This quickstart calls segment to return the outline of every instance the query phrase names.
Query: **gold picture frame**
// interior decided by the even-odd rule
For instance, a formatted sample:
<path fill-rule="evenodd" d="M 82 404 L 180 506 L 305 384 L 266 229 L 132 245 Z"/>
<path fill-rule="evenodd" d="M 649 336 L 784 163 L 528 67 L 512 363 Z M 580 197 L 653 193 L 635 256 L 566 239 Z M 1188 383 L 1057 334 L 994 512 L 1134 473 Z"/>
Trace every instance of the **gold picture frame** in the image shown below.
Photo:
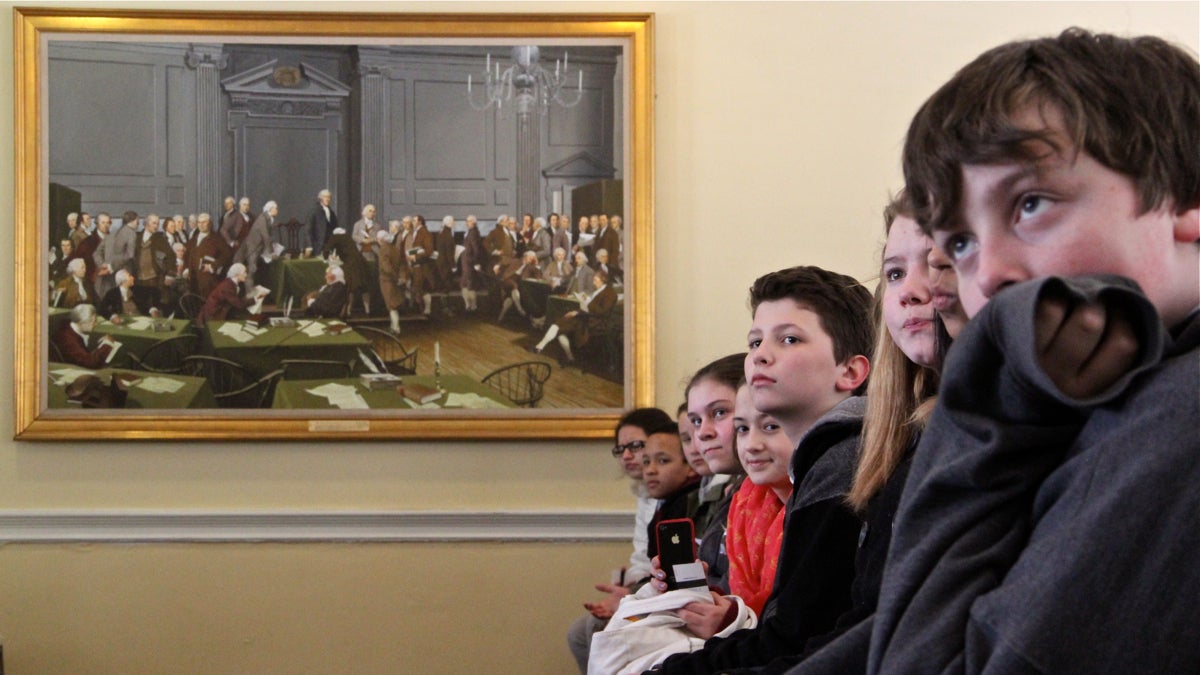
<path fill-rule="evenodd" d="M 436 14 L 159 11 L 29 8 L 14 8 L 16 254 L 14 387 L 16 440 L 212 440 L 551 439 L 608 437 L 622 409 L 650 404 L 653 397 L 653 226 L 654 220 L 653 91 L 653 14 Z M 51 288 L 47 269 L 52 261 L 50 209 L 49 88 L 51 47 L 59 43 L 122 41 L 161 44 L 221 43 L 265 45 L 382 44 L 473 45 L 500 55 L 502 46 L 536 44 L 581 50 L 595 44 L 618 49 L 619 134 L 615 142 L 626 225 L 622 233 L 624 260 L 623 331 L 620 373 L 621 399 L 616 405 L 592 408 L 450 409 L 396 411 L 224 409 L 111 410 L 49 405 L 50 323 Z M 271 74 L 272 86 L 294 86 L 301 71 L 284 63 Z M 358 208 L 341 204 L 347 224 Z"/>

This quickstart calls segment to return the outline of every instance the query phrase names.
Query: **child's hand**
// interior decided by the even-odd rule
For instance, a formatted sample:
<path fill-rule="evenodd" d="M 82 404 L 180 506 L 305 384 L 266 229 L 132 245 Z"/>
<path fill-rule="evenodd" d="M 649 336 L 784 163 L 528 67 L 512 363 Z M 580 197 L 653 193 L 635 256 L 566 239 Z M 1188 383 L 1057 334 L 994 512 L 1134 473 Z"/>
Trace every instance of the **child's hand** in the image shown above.
<path fill-rule="evenodd" d="M 650 583 L 658 593 L 665 593 L 668 589 L 665 581 L 666 573 L 662 570 L 660 560 L 658 556 L 654 556 L 651 560 L 651 569 L 650 567 L 651 579 Z"/>
<path fill-rule="evenodd" d="M 1039 301 L 1036 311 L 1036 346 L 1040 366 L 1062 393 L 1073 398 L 1084 399 L 1097 395 L 1112 385 L 1134 365 L 1139 349 L 1138 340 L 1130 322 L 1119 313 L 1110 311 L 1101 303 L 1091 302 L 1072 304 L 1062 298 L 1044 297 Z"/>
<path fill-rule="evenodd" d="M 668 591 L 666 580 L 666 572 L 662 570 L 660 561 L 658 556 L 651 558 L 651 579 L 649 583 L 660 593 L 664 593 Z M 704 561 L 700 561 L 706 577 L 708 573 L 708 564 Z"/>
<path fill-rule="evenodd" d="M 714 592 L 710 591 L 715 604 L 696 602 L 690 603 L 675 612 L 676 616 L 684 621 L 688 630 L 698 637 L 706 640 L 714 636 L 724 628 L 724 620 L 732 601 L 727 597 Z"/>
<path fill-rule="evenodd" d="M 604 599 L 598 602 L 592 603 L 584 602 L 584 607 L 594 616 L 599 619 L 608 619 L 612 617 L 619 605 L 621 598 L 629 594 L 629 590 L 623 586 L 612 584 L 596 584 L 595 588 L 600 591 L 608 594 Z"/>

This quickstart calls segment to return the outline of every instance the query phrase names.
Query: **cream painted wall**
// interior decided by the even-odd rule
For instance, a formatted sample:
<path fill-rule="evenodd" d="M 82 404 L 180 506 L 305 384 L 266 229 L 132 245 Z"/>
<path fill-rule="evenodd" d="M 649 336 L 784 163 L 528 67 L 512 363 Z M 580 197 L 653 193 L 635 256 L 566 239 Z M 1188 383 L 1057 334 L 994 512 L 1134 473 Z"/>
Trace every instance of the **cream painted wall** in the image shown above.
<path fill-rule="evenodd" d="M 338 11 L 648 11 L 656 13 L 656 306 L 657 400 L 667 409 L 678 403 L 681 380 L 705 361 L 742 348 L 748 316 L 744 290 L 762 272 L 796 264 L 819 264 L 871 282 L 879 241 L 879 212 L 889 192 L 900 186 L 898 155 L 908 118 L 935 87 L 981 50 L 1011 39 L 1054 33 L 1072 24 L 1119 33 L 1154 33 L 1197 49 L 1200 5 L 1194 2 L 998 3 L 703 3 L 679 2 L 541 3 L 343 3 Z M 310 672 L 570 672 L 562 631 L 590 589 L 622 555 L 613 544 L 119 545 L 56 546 L 23 544 L 0 547 L 0 631 L 9 673 Z M 601 443 L 165 444 L 31 444 L 0 440 L 0 510 L 78 509 L 331 510 L 599 510 L 627 508 L 628 494 Z M 0 6 L 0 92 L 12 92 L 11 2 Z M 329 3 L 261 2 L 180 3 L 172 7 L 325 11 Z M 0 202 L 12 203 L 12 140 L 0 133 Z M 0 390 L 11 391 L 12 366 L 0 359 Z M 0 260 L 14 255 L 12 235 L 0 235 Z M 0 439 L 12 439 L 12 415 L 0 415 Z M 106 6 L 146 9 L 165 4 L 111 1 Z M 0 106 L 0 128 L 12 128 L 12 106 Z M 12 316 L 12 294 L 1 293 L 0 316 Z M 13 353 L 11 332 L 0 331 L 0 353 Z M 13 289 L 13 269 L 4 268 L 0 288 Z"/>

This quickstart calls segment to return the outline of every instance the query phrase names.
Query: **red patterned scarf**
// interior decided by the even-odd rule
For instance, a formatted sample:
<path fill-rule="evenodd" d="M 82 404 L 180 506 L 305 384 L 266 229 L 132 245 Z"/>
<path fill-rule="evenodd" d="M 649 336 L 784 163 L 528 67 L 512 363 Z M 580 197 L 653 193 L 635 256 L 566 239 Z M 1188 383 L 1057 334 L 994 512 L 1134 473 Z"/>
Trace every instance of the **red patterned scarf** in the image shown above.
<path fill-rule="evenodd" d="M 783 524 L 786 511 L 785 505 L 770 487 L 755 485 L 751 480 L 745 480 L 732 500 L 728 517 L 728 527 L 726 535 L 726 547 L 729 565 L 729 585 L 731 594 L 739 596 L 757 613 L 761 614 L 764 605 L 773 588 L 783 533 Z"/>

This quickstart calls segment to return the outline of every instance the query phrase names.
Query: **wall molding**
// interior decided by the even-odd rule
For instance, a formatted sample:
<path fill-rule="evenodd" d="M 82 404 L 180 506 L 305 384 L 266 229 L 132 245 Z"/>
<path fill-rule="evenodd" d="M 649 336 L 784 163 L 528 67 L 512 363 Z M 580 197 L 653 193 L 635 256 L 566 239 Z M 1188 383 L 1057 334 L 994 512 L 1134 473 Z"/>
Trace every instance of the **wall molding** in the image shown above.
<path fill-rule="evenodd" d="M 63 542 L 437 542 L 475 541 L 515 542 L 630 541 L 634 517 L 630 511 L 400 511 L 378 512 L 221 512 L 182 510 L 0 510 L 0 543 Z"/>

